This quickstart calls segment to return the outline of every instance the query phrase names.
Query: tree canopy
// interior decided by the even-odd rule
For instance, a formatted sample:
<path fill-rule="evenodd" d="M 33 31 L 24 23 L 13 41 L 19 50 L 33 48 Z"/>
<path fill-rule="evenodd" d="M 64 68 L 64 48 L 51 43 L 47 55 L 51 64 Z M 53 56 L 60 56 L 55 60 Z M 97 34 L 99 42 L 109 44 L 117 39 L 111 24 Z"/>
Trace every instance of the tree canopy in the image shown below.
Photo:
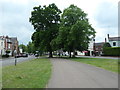
<path fill-rule="evenodd" d="M 27 47 L 27 52 L 30 53 L 36 53 L 34 52 L 38 49 L 34 46 L 34 43 L 30 42 L 29 42 L 26 47 Z"/>
<path fill-rule="evenodd" d="M 62 15 L 61 18 L 61 23 L 60 25 L 58 37 L 55 39 L 57 40 L 55 40 L 58 45 L 59 46 L 61 46 L 58 48 L 62 48 L 62 49 L 67 51 L 70 52 L 71 55 L 71 51 L 72 53 L 73 51 L 75 56 L 75 50 L 81 50 L 79 51 L 85 50 L 87 49 L 89 41 L 93 38 L 95 37 L 95 31 L 89 23 L 88 19 L 87 18 L 87 14 L 79 8 L 77 6 L 71 5 L 69 7 L 64 10 Z"/>
<path fill-rule="evenodd" d="M 52 57 L 52 50 L 53 52 L 52 48 L 51 43 L 53 39 L 57 37 L 57 34 L 59 29 L 60 17 L 60 13 L 61 13 L 60 9 L 58 9 L 56 5 L 54 3 L 52 4 L 48 5 L 50 6 L 45 6 L 41 7 L 43 6 L 34 7 L 32 13 L 31 11 L 31 16 L 30 21 L 31 23 L 34 27 L 35 31 L 32 36 L 32 39 L 36 47 L 40 47 L 41 50 L 43 50 L 43 49 L 49 52 L 49 57 Z"/>
<path fill-rule="evenodd" d="M 31 11 L 31 15 L 30 19 L 29 19 L 35 30 L 35 31 L 32 36 L 33 44 L 34 42 L 35 47 L 39 47 L 39 50 L 44 51 L 48 51 L 49 53 L 49 57 L 52 57 L 52 51 L 56 50 L 60 50 L 61 49 L 70 53 L 70 58 L 71 56 L 71 52 L 74 52 L 74 57 L 75 55 L 75 51 L 77 50 L 81 51 L 83 50 L 87 50 L 89 41 L 95 37 L 95 31 L 92 27 L 92 26 L 89 22 L 88 17 L 87 19 L 87 14 L 78 7 L 74 5 L 70 5 L 68 8 L 64 9 L 62 15 L 60 9 L 58 9 L 56 5 L 54 3 L 47 6 L 42 6 L 34 7 L 32 13 Z M 59 15 L 61 14 L 61 16 Z"/>
<path fill-rule="evenodd" d="M 22 49 L 22 52 L 27 52 L 27 48 L 24 44 L 20 44 L 19 47 L 20 48 Z"/>

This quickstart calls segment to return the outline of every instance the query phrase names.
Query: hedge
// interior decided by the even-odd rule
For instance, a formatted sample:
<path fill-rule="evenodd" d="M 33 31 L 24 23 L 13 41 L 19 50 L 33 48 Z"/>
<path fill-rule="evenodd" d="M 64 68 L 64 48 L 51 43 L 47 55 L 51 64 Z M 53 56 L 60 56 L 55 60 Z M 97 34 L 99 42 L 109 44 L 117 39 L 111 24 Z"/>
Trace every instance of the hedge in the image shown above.
<path fill-rule="evenodd" d="M 8 55 L 2 55 L 2 58 L 8 58 L 10 56 Z"/>
<path fill-rule="evenodd" d="M 103 48 L 103 55 L 106 56 L 120 56 L 120 47 L 107 47 Z"/>

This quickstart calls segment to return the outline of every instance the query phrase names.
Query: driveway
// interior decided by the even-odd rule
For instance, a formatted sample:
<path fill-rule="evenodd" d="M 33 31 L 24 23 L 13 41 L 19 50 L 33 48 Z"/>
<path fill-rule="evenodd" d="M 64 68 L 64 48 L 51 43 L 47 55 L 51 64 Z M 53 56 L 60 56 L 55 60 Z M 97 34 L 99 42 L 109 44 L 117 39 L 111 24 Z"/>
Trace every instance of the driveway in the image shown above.
<path fill-rule="evenodd" d="M 73 61 L 69 60 L 55 58 L 51 58 L 53 59 L 50 59 L 53 65 L 52 77 L 51 78 L 48 83 L 47 88 L 118 88 L 118 74 L 107 71 L 103 69 L 102 69 L 89 65 L 78 62 Z"/>

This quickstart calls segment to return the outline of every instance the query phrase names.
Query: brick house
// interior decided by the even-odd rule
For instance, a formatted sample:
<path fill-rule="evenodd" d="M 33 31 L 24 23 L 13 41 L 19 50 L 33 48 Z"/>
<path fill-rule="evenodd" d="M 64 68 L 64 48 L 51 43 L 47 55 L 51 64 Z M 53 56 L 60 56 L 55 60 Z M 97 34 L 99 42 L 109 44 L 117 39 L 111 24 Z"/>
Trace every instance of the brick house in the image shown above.
<path fill-rule="evenodd" d="M 15 49 L 18 54 L 19 51 L 18 46 L 18 42 L 17 37 L 11 37 L 12 47 L 12 55 L 14 55 L 14 54 Z"/>
<path fill-rule="evenodd" d="M 4 41 L 3 48 L 4 48 L 4 53 L 1 53 L 3 54 L 1 55 L 6 54 L 5 51 L 10 51 L 9 55 L 13 56 L 14 52 L 14 50 L 16 50 L 18 54 L 18 42 L 17 37 L 12 37 L 4 36 L 0 36 L 0 39 L 1 37 Z"/>
<path fill-rule="evenodd" d="M 4 42 L 4 38 L 0 37 L 0 56 L 4 54 L 5 52 Z"/>
<path fill-rule="evenodd" d="M 105 42 L 101 42 L 99 43 L 95 43 L 95 51 L 97 56 L 102 55 L 103 50 L 103 46 Z"/>

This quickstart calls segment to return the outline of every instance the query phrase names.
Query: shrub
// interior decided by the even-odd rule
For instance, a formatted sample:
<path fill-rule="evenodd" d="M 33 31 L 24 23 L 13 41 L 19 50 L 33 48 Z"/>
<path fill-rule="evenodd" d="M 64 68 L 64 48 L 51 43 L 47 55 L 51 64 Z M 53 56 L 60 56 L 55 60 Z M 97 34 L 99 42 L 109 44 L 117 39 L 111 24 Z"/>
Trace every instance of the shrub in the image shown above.
<path fill-rule="evenodd" d="M 104 42 L 103 48 L 110 47 L 112 46 L 110 44 L 106 42 L 105 44 Z"/>
<path fill-rule="evenodd" d="M 103 47 L 103 52 L 104 54 L 102 55 L 107 56 L 120 56 L 120 47 L 105 47 L 104 49 Z"/>
<path fill-rule="evenodd" d="M 6 50 L 6 54 L 9 54 L 11 52 L 8 50 Z"/>
<path fill-rule="evenodd" d="M 2 55 L 2 58 L 8 58 L 10 56 L 6 54 L 7 55 Z"/>

